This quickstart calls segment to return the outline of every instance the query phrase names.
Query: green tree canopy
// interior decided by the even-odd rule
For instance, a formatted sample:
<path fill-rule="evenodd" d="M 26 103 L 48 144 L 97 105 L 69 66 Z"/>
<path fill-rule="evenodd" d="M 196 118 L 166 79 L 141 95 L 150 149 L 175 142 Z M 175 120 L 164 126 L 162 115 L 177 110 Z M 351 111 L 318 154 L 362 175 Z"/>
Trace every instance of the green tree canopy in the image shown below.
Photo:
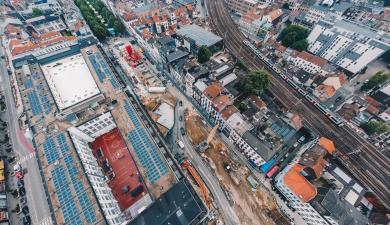
<path fill-rule="evenodd" d="M 270 82 L 269 75 L 265 70 L 257 70 L 250 73 L 241 80 L 238 84 L 238 90 L 242 92 L 243 94 L 248 95 L 254 94 L 255 95 L 261 95 L 268 87 Z"/>
<path fill-rule="evenodd" d="M 247 69 L 245 65 L 241 60 L 237 60 L 235 65 L 239 68 L 244 70 L 248 70 Z"/>
<path fill-rule="evenodd" d="M 306 39 L 309 34 L 308 30 L 300 26 L 296 25 L 289 25 L 282 31 L 279 37 L 280 40 L 282 40 L 282 44 L 286 47 L 290 47 L 300 51 L 306 50 L 308 46 Z"/>
<path fill-rule="evenodd" d="M 198 51 L 197 57 L 198 55 L 198 61 L 199 63 L 203 63 L 208 61 L 212 55 L 212 53 L 208 47 L 204 45 L 202 45 Z"/>
<path fill-rule="evenodd" d="M 361 128 L 369 135 L 375 134 L 375 133 L 379 134 L 390 131 L 390 127 L 385 123 L 381 121 L 373 121 L 373 120 L 361 125 Z"/>
<path fill-rule="evenodd" d="M 362 91 L 367 91 L 385 82 L 390 79 L 390 73 L 385 73 L 382 71 L 378 71 L 374 76 L 370 78 L 368 82 L 362 85 L 360 89 Z"/>
<path fill-rule="evenodd" d="M 116 32 L 120 33 L 124 33 L 125 31 L 125 27 L 122 22 L 121 23 L 118 19 L 117 21 L 115 21 L 113 26 L 116 31 Z"/>
<path fill-rule="evenodd" d="M 39 16 L 43 15 L 43 14 L 42 10 L 41 10 L 37 8 L 33 8 L 32 11 L 33 16 Z"/>
<path fill-rule="evenodd" d="M 299 51 L 303 51 L 307 50 L 309 44 L 308 43 L 306 39 L 302 39 L 302 40 L 297 41 L 292 44 L 291 47 L 292 48 Z"/>

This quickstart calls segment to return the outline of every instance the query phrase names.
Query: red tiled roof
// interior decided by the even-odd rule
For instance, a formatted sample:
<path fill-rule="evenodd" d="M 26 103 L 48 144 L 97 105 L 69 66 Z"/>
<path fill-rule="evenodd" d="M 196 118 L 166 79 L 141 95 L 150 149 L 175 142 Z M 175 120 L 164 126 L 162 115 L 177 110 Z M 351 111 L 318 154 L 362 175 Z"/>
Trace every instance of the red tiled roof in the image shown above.
<path fill-rule="evenodd" d="M 331 154 L 336 151 L 336 149 L 334 145 L 333 141 L 331 141 L 331 140 L 324 137 L 321 137 L 318 142 L 318 144 L 326 150 L 327 150 L 328 153 Z"/>
<path fill-rule="evenodd" d="M 219 95 L 220 95 L 223 89 L 223 86 L 221 84 L 217 83 L 212 83 L 214 84 L 209 85 L 203 92 L 204 95 L 211 100 L 212 100 L 218 96 Z"/>
<path fill-rule="evenodd" d="M 382 104 L 370 96 L 366 96 L 365 99 L 367 103 L 372 105 L 376 107 L 380 107 Z"/>
<path fill-rule="evenodd" d="M 297 114 L 296 114 L 291 118 L 291 122 L 293 126 L 296 130 L 300 129 L 303 125 L 302 126 L 302 121 L 299 115 Z"/>
<path fill-rule="evenodd" d="M 103 160 L 107 160 L 115 176 L 115 177 L 108 182 L 108 184 L 112 191 L 115 198 L 118 202 L 119 206 L 122 211 L 127 209 L 145 195 L 146 189 L 144 185 L 140 180 L 140 175 L 134 162 L 118 129 L 117 128 L 95 139 L 95 141 L 91 144 L 93 151 L 93 153 L 98 160 L 99 164 L 102 165 Z M 143 190 L 134 197 L 131 192 L 137 189 Z M 99 148 L 103 151 L 103 155 L 100 159 L 97 153 Z"/>
<path fill-rule="evenodd" d="M 221 113 L 221 117 L 225 120 L 228 120 L 232 114 L 233 115 L 235 113 L 239 112 L 239 111 L 235 106 L 231 105 L 230 105 L 226 107 L 225 108 Z"/>
<path fill-rule="evenodd" d="M 62 35 L 58 32 L 46 32 L 48 33 L 44 33 L 39 36 L 40 41 L 44 41 L 48 39 L 51 39 L 55 37 L 61 36 Z"/>
<path fill-rule="evenodd" d="M 229 96 L 225 95 L 221 95 L 217 97 L 212 100 L 214 106 L 218 112 L 220 112 L 229 104 L 231 99 L 230 98 Z"/>
<path fill-rule="evenodd" d="M 261 108 L 267 107 L 266 106 L 265 102 L 260 99 L 261 98 L 255 95 L 251 95 L 249 98 L 249 99 L 254 105 L 260 109 Z"/>
<path fill-rule="evenodd" d="M 297 57 L 298 57 L 304 60 L 312 63 L 320 67 L 322 67 L 326 65 L 327 64 L 327 60 L 323 59 L 322 58 L 311 54 L 305 51 L 302 51 L 297 53 Z"/>
<path fill-rule="evenodd" d="M 370 104 L 366 107 L 366 111 L 373 115 L 378 115 L 380 111 L 378 108 L 371 104 Z"/>
<path fill-rule="evenodd" d="M 295 195 L 299 198 L 300 198 L 302 202 L 306 203 L 313 199 L 317 194 L 317 189 L 300 173 L 304 168 L 304 166 L 297 164 L 296 164 L 287 172 L 283 179 L 285 184 L 291 191 Z"/>

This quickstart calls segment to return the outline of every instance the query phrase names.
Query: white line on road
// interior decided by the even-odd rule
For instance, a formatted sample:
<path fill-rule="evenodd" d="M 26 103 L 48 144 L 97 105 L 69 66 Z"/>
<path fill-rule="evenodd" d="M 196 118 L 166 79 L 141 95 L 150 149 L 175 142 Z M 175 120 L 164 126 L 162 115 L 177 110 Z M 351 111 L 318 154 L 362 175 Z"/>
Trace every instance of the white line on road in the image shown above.
<path fill-rule="evenodd" d="M 53 223 L 51 217 L 48 217 L 42 220 L 35 224 L 40 225 L 53 225 Z"/>

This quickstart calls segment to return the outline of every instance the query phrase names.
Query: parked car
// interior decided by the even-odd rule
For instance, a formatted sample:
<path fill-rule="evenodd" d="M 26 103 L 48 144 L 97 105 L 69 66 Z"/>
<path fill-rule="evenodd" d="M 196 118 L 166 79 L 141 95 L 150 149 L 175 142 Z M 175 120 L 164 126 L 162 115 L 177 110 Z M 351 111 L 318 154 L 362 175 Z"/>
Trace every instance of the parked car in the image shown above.
<path fill-rule="evenodd" d="M 26 188 L 22 187 L 18 189 L 18 192 L 21 197 L 24 197 L 26 193 L 25 190 L 25 189 Z"/>
<path fill-rule="evenodd" d="M 26 197 L 21 197 L 20 200 L 20 204 L 26 204 L 27 202 L 27 201 Z"/>
<path fill-rule="evenodd" d="M 183 117 L 181 115 L 179 118 L 179 121 L 182 121 L 183 119 Z"/>
<path fill-rule="evenodd" d="M 24 177 L 23 173 L 20 171 L 19 173 L 19 171 L 15 173 L 15 176 L 19 179 L 23 179 Z"/>
<path fill-rule="evenodd" d="M 15 173 L 17 172 L 21 172 L 22 171 L 22 167 L 21 167 L 20 163 L 16 163 L 13 168 Z"/>
<path fill-rule="evenodd" d="M 24 216 L 22 220 L 23 224 L 24 225 L 31 225 L 31 219 L 29 215 L 25 215 L 27 216 Z"/>
<path fill-rule="evenodd" d="M 24 180 L 18 180 L 17 183 L 17 187 L 19 188 L 24 187 Z"/>
<path fill-rule="evenodd" d="M 181 105 L 182 107 L 183 103 L 180 99 L 179 104 L 180 107 Z"/>
<path fill-rule="evenodd" d="M 180 129 L 181 135 L 185 135 L 185 130 L 182 126 Z"/>
<path fill-rule="evenodd" d="M 21 211 L 23 211 L 21 212 L 26 215 L 29 213 L 29 209 L 28 206 L 23 206 Z"/>

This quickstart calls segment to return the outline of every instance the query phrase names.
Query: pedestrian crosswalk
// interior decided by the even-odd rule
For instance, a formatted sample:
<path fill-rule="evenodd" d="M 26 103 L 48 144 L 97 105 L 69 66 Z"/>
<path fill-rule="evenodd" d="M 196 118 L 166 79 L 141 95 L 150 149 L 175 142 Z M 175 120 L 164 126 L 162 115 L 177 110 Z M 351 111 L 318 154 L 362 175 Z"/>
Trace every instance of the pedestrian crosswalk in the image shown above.
<path fill-rule="evenodd" d="M 51 217 L 48 217 L 44 219 L 39 221 L 37 224 L 38 225 L 53 225 L 53 223 Z"/>
<path fill-rule="evenodd" d="M 22 157 L 17 161 L 17 163 L 22 164 L 26 163 L 27 161 L 33 158 L 35 158 L 35 154 L 37 153 L 33 152 L 31 153 L 29 153 L 29 154 Z"/>

